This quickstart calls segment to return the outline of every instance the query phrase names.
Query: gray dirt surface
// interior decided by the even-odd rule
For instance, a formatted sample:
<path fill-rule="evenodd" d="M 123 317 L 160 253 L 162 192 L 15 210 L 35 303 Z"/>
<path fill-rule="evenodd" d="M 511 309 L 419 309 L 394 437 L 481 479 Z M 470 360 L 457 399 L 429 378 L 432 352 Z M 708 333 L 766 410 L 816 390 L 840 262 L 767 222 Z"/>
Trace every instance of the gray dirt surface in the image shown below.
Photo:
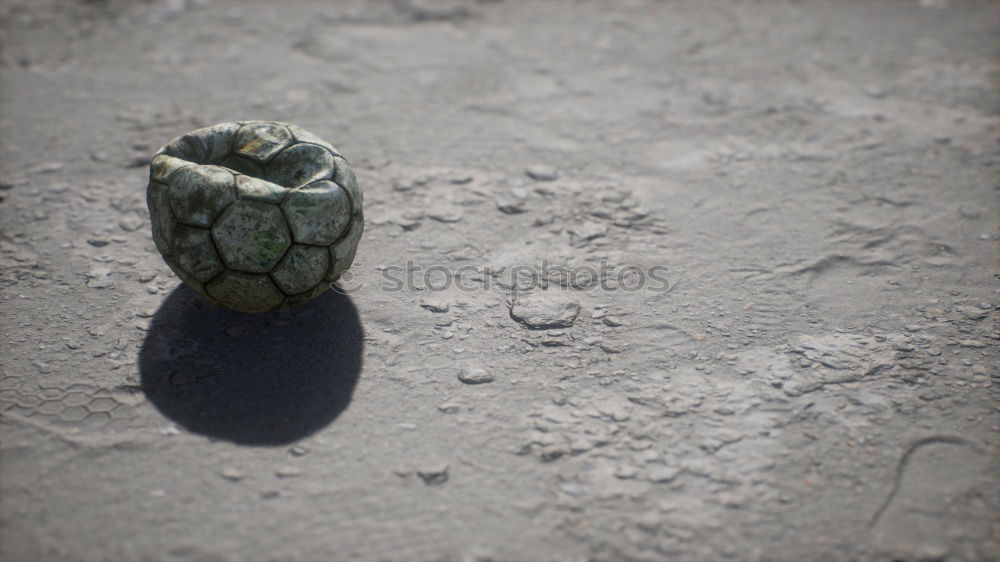
<path fill-rule="evenodd" d="M 1000 292 L 1000 2 L 971 0 L 529 1 L 1 0 L 0 5 L 0 331 L 0 556 L 4 561 L 647 560 L 996 560 L 1000 551 Z M 193 128 L 242 118 L 290 122 L 329 140 L 350 160 L 365 191 L 366 230 L 344 289 L 277 314 L 249 316 L 221 309 L 180 286 L 153 246 L 144 198 L 148 160 L 159 145 Z M 511 270 L 545 261 L 548 266 L 666 267 L 669 290 L 593 288 L 550 269 L 528 289 Z M 446 281 L 434 266 L 464 270 L 465 289 L 430 290 Z M 386 283 L 407 268 L 414 283 Z"/>

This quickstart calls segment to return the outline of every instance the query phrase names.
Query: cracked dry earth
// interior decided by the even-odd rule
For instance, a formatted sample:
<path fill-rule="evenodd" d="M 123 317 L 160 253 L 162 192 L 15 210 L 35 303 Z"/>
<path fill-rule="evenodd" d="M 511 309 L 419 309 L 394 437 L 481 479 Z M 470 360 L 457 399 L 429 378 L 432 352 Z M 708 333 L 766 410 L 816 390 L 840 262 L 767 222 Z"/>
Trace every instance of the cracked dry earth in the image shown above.
<path fill-rule="evenodd" d="M 1000 208 L 1000 3 L 983 1 L 536 2 L 104 1 L 3 0 L 0 96 L 0 268 L 3 351 L 0 359 L 0 558 L 11 561 L 628 560 L 997 560 L 1000 549 L 998 262 Z M 160 144 L 192 128 L 235 119 L 271 119 L 298 124 L 333 142 L 350 160 L 365 191 L 367 224 L 345 297 L 333 293 L 274 315 L 247 316 L 217 308 L 182 287 L 154 249 L 144 198 L 147 159 Z M 530 289 L 511 270 L 544 262 L 560 266 L 666 267 L 669 289 L 614 290 L 589 287 L 550 268 Z M 425 274 L 433 265 L 463 271 L 464 289 L 427 290 Z M 409 266 L 414 282 L 394 292 L 388 278 Z"/>

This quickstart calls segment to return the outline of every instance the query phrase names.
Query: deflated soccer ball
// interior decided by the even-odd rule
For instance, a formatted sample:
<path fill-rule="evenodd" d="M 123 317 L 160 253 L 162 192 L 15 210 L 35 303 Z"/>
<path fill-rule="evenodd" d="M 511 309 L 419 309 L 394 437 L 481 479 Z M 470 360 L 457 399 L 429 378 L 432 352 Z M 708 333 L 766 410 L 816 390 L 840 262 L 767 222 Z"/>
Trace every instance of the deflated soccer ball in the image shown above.
<path fill-rule="evenodd" d="M 318 137 L 290 124 L 265 121 L 227 122 L 193 131 L 169 141 L 152 159 L 147 196 L 155 245 L 171 269 L 191 288 L 209 300 L 242 312 L 272 311 L 307 301 L 323 292 L 351 266 L 363 230 L 362 193 L 351 167 L 335 148 Z"/>

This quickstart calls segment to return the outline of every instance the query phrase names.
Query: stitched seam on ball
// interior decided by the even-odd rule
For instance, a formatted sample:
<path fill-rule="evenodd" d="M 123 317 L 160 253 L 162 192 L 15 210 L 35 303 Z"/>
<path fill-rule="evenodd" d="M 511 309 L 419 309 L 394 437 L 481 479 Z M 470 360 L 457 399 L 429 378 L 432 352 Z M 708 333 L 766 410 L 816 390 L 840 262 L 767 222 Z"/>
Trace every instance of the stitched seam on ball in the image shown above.
<path fill-rule="evenodd" d="M 290 242 L 283 253 L 274 264 L 266 273 L 270 276 L 271 271 L 282 262 L 291 250 L 295 243 L 295 239 L 284 213 L 284 212 L 279 205 L 279 210 L 285 223 L 285 227 L 289 237 Z M 281 290 L 280 286 L 277 287 Z"/>
<path fill-rule="evenodd" d="M 229 269 L 225 264 L 223 270 L 210 278 L 206 281 L 202 282 L 202 284 L 205 288 L 205 292 L 207 293 L 207 285 L 213 282 L 224 274 Z"/>
<path fill-rule="evenodd" d="M 209 229 L 211 242 L 217 253 L 220 258 L 220 260 L 227 269 L 231 269 L 229 264 L 227 262 L 224 254 L 221 250 L 215 237 L 214 228 L 218 222 L 222 217 L 236 202 L 240 200 L 238 196 L 237 199 L 227 205 L 213 222 Z"/>
<path fill-rule="evenodd" d="M 285 291 L 282 287 L 280 283 L 276 280 L 272 274 L 273 272 L 273 268 L 269 271 L 266 274 L 274 285 L 283 295 L 283 300 L 292 295 Z M 277 262 L 280 266 L 281 261 Z"/>

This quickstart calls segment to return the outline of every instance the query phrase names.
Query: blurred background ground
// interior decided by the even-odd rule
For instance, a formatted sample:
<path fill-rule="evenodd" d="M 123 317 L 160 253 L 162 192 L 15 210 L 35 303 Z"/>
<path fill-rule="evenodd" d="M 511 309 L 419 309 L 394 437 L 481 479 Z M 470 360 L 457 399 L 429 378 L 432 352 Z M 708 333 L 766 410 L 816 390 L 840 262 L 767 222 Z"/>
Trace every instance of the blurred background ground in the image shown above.
<path fill-rule="evenodd" d="M 0 4 L 0 330 L 0 559 L 20 560 L 990 560 L 1000 549 L 998 314 L 1000 3 L 989 1 L 597 1 L 364 2 L 193 0 L 134 1 L 4 0 Z M 366 194 L 366 226 L 347 297 L 332 294 L 281 314 L 249 317 L 218 309 L 180 287 L 153 247 L 145 205 L 146 164 L 157 146 L 196 126 L 246 118 L 294 122 L 334 143 L 354 165 Z M 542 262 L 567 266 L 666 266 L 671 287 L 667 291 L 590 289 L 549 274 L 531 291 L 515 291 L 505 268 Z M 422 273 L 432 266 L 466 267 L 468 289 L 426 290 Z M 391 292 L 382 274 L 408 262 L 419 270 L 410 286 Z"/>

